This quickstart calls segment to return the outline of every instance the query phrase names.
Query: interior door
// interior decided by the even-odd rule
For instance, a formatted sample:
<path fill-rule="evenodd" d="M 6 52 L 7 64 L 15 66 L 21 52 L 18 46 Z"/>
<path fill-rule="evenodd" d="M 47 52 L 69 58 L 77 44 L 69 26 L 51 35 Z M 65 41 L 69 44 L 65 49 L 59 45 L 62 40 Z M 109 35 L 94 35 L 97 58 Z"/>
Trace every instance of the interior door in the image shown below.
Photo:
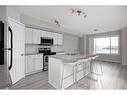
<path fill-rule="evenodd" d="M 24 32 L 25 34 L 25 29 L 24 25 L 10 18 L 8 19 L 8 23 L 12 31 L 13 35 L 13 47 L 12 51 L 13 53 L 12 64 L 12 68 L 10 69 L 10 73 L 12 81 L 13 84 L 17 82 L 19 80 L 25 76 L 24 61 L 25 61 L 24 59 L 24 55 L 22 55 L 26 52 L 24 51 L 25 49 L 25 37 Z"/>

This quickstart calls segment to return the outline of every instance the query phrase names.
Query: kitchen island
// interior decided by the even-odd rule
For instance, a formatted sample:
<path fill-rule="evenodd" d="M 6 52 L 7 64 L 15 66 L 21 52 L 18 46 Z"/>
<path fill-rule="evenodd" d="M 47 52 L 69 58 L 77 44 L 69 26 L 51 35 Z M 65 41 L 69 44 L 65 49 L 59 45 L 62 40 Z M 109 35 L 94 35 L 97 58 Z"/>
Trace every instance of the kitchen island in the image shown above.
<path fill-rule="evenodd" d="M 97 56 L 95 55 L 83 55 L 79 54 L 73 55 L 61 54 L 63 55 L 54 55 L 49 57 L 49 61 L 48 76 L 48 82 L 57 89 L 64 89 L 75 83 L 74 78 L 73 70 L 73 66 L 72 66 L 68 64 L 73 63 L 79 60 L 80 59 L 86 59 L 93 56 Z M 78 65 L 77 70 L 78 71 L 77 76 L 77 80 L 79 80 L 84 77 L 83 67 L 82 65 Z M 87 63 L 90 64 L 90 63 L 91 62 Z M 64 70 L 64 74 L 63 72 Z"/>

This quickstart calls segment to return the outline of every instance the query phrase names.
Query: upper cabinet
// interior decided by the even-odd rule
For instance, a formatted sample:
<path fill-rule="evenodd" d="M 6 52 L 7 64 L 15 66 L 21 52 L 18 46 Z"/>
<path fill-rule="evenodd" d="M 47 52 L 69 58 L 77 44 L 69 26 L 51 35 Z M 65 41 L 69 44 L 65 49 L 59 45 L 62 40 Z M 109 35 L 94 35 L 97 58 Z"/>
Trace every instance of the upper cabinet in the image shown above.
<path fill-rule="evenodd" d="M 25 43 L 28 44 L 32 44 L 33 42 L 33 33 L 31 28 L 26 28 L 25 31 Z"/>
<path fill-rule="evenodd" d="M 61 34 L 57 34 L 57 44 L 59 45 L 63 45 L 63 35 Z"/>
<path fill-rule="evenodd" d="M 33 44 L 40 44 L 41 31 L 42 30 L 33 29 Z"/>
<path fill-rule="evenodd" d="M 51 32 L 47 32 L 47 37 L 52 38 L 53 38 L 53 33 Z"/>
<path fill-rule="evenodd" d="M 58 40 L 57 37 L 57 33 L 53 33 L 52 36 L 53 34 L 53 44 L 56 45 L 57 45 Z"/>
<path fill-rule="evenodd" d="M 58 33 L 49 32 L 37 29 L 27 28 L 26 27 L 25 36 L 25 43 L 28 44 L 40 44 L 40 41 L 41 37 L 46 37 L 53 38 L 53 44 L 56 45 L 63 45 L 63 35 Z"/>
<path fill-rule="evenodd" d="M 48 35 L 46 31 L 41 30 L 41 37 L 47 37 Z"/>

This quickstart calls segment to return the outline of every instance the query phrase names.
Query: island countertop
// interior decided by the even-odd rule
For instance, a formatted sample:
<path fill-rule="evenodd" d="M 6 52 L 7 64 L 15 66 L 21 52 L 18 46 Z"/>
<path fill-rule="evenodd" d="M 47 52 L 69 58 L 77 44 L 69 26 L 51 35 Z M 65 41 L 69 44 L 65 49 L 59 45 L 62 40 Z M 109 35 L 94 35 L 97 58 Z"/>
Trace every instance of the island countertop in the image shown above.
<path fill-rule="evenodd" d="M 80 59 L 88 59 L 86 58 L 97 56 L 97 54 L 86 54 L 88 55 L 80 54 L 55 54 L 57 55 L 52 55 L 49 57 L 48 72 L 48 81 L 51 85 L 57 89 L 64 89 L 70 86 L 75 83 L 74 78 L 75 80 L 75 75 L 73 73 L 75 72 L 75 68 L 72 67 L 74 66 L 67 65 L 63 65 L 67 63 L 68 64 L 75 62 L 76 62 Z M 77 77 L 78 77 L 77 79 L 79 80 L 83 78 L 84 76 L 83 65 L 78 65 Z M 90 63 L 89 59 L 88 61 L 88 65 Z M 84 72 L 87 73 L 87 71 Z"/>
<path fill-rule="evenodd" d="M 80 59 L 85 59 L 91 57 L 97 56 L 97 54 L 86 54 L 88 55 L 80 54 L 73 54 L 75 55 L 71 54 L 73 55 L 69 54 L 61 54 L 59 55 L 51 55 L 50 57 L 62 60 L 64 62 L 75 62 Z"/>

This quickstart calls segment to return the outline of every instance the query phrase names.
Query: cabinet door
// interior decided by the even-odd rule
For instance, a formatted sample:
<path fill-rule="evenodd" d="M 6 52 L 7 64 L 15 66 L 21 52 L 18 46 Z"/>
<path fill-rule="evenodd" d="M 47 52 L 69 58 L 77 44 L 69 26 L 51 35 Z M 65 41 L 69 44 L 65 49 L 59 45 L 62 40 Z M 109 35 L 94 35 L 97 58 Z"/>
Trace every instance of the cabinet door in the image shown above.
<path fill-rule="evenodd" d="M 26 28 L 25 31 L 25 42 L 26 44 L 30 44 L 34 41 L 32 40 L 33 36 L 32 29 L 30 28 Z"/>
<path fill-rule="evenodd" d="M 57 45 L 57 33 L 53 33 L 52 36 L 53 34 L 53 44 L 56 45 Z"/>
<path fill-rule="evenodd" d="M 41 55 L 36 55 L 35 65 L 35 69 L 36 71 L 41 70 L 42 70 L 43 66 L 43 56 Z"/>
<path fill-rule="evenodd" d="M 26 64 L 25 62 L 26 66 L 26 69 L 25 67 L 26 74 L 30 73 L 34 71 L 35 71 L 35 67 L 34 63 L 35 65 L 34 60 L 32 55 L 29 55 L 25 57 Z"/>
<path fill-rule="evenodd" d="M 52 38 L 53 38 L 53 33 L 51 32 L 47 32 L 47 37 Z"/>
<path fill-rule="evenodd" d="M 33 43 L 36 44 L 40 44 L 41 31 L 42 30 L 33 29 Z"/>
<path fill-rule="evenodd" d="M 26 75 L 29 71 L 29 63 L 28 65 L 30 58 L 29 60 L 29 56 L 25 56 L 25 73 Z"/>
<path fill-rule="evenodd" d="M 62 34 L 58 34 L 57 37 L 57 44 L 59 45 L 63 45 L 63 35 Z"/>
<path fill-rule="evenodd" d="M 47 37 L 47 32 L 42 30 L 41 31 L 41 37 Z"/>

